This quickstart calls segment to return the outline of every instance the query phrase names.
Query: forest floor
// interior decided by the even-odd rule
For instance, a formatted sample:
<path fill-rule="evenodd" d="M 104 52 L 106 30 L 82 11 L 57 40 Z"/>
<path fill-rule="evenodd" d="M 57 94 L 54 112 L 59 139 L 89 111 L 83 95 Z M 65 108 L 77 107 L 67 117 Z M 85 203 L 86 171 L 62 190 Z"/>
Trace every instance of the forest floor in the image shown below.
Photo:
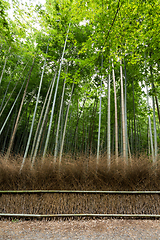
<path fill-rule="evenodd" d="M 28 240 L 36 239 L 40 240 L 41 239 L 75 239 L 79 240 L 84 239 L 142 239 L 160 239 L 160 220 L 133 220 L 125 219 L 127 220 L 119 219 L 109 219 L 105 220 L 99 219 L 94 220 L 82 220 L 52 221 L 17 221 L 0 221 L 0 239 L 10 240 L 17 239 L 30 239 Z"/>

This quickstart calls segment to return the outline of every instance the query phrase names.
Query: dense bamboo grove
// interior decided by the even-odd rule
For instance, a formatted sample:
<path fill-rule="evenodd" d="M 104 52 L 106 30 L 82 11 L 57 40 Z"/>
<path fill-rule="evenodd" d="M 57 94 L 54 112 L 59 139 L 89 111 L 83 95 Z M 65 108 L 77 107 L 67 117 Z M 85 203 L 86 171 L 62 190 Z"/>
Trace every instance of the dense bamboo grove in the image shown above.
<path fill-rule="evenodd" d="M 159 110 L 160 88 L 159 74 L 160 70 L 159 39 L 160 29 L 159 24 L 160 6 L 159 1 L 95 1 L 58 1 L 47 0 L 45 6 L 39 5 L 25 4 L 20 1 L 4 1 L 0 2 L 0 90 L 0 141 L 1 165 L 3 173 L 3 164 L 9 164 L 14 157 L 20 156 L 17 169 L 21 172 L 26 164 L 31 170 L 39 168 L 51 157 L 55 167 L 63 168 L 65 156 L 70 155 L 75 162 L 84 155 L 86 169 L 88 169 L 88 162 L 94 157 L 95 162 L 94 168 L 96 172 L 101 161 L 105 160 L 107 164 L 105 168 L 106 174 L 112 166 L 113 157 L 118 167 L 124 164 L 130 168 L 133 164 L 133 158 L 142 160 L 141 155 L 145 156 L 147 167 L 149 163 L 159 166 L 160 127 L 160 114 Z M 117 167 L 113 172 L 116 176 Z"/>

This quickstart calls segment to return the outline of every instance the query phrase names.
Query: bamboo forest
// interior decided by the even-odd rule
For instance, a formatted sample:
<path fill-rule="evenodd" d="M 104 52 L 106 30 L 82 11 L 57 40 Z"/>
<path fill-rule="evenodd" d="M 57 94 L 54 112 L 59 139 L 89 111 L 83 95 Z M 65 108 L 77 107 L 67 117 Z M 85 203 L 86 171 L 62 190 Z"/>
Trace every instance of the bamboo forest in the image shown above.
<path fill-rule="evenodd" d="M 10 0 L 0 0 L 0 7 L 0 145 L 0 183 L 3 189 L 44 188 L 61 188 L 118 189 L 157 189 L 160 173 L 160 108 L 160 4 L 160 0 L 85 0 L 46 0 L 43 5 L 40 1 Z"/>

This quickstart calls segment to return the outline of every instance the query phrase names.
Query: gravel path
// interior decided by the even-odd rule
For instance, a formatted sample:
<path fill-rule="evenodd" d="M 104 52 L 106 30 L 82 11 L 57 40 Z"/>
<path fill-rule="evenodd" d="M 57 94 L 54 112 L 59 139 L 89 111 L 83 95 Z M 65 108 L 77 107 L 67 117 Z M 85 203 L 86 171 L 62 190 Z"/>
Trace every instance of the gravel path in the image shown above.
<path fill-rule="evenodd" d="M 160 239 L 160 220 L 130 220 L 110 219 L 107 220 L 85 220 L 49 221 L 19 221 L 15 222 L 9 221 L 0 221 L 0 239 L 10 240 L 27 239 L 29 240 L 36 239 L 40 240 L 45 239 L 57 239 L 55 240 L 64 239 L 76 239 L 80 240 L 85 239 L 112 239 L 116 240 L 121 239 L 137 239 Z"/>

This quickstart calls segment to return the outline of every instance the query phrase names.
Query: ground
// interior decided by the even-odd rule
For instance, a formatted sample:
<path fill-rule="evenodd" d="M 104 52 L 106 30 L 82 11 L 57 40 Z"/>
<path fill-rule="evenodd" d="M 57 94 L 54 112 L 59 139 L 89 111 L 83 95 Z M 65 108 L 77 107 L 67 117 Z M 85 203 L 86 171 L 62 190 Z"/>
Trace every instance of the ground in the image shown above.
<path fill-rule="evenodd" d="M 26 239 L 30 240 L 35 239 L 41 240 L 42 239 L 75 239 L 79 240 L 84 239 L 130 239 L 160 239 L 160 220 L 133 220 L 125 219 L 127 220 L 117 219 L 110 219 L 104 220 L 100 219 L 94 220 L 62 220 L 40 221 L 36 220 L 32 221 L 23 221 L 17 220 L 7 221 L 0 221 L 0 239 L 8 240 L 21 239 Z"/>

